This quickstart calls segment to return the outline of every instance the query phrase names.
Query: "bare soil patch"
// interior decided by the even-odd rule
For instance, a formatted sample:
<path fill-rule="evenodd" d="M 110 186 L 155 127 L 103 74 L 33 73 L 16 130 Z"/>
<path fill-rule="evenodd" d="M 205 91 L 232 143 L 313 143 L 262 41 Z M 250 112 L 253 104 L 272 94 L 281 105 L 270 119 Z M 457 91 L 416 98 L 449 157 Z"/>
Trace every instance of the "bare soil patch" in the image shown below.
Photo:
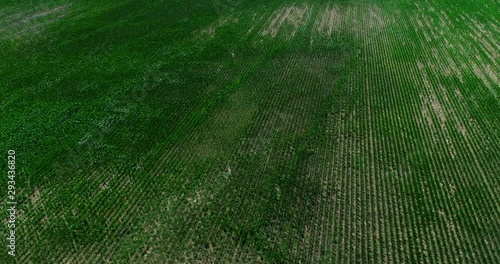
<path fill-rule="evenodd" d="M 285 27 L 291 27 L 290 35 L 294 36 L 300 26 L 305 24 L 306 13 L 311 9 L 307 5 L 299 6 L 292 5 L 292 6 L 279 9 L 274 12 L 271 16 L 271 21 L 265 29 L 261 31 L 261 34 L 265 36 L 269 35 L 275 38 L 281 28 Z"/>
<path fill-rule="evenodd" d="M 327 31 L 326 32 L 329 36 L 333 33 L 332 32 L 336 30 L 340 27 L 341 23 L 341 17 L 338 5 L 334 5 L 332 6 L 328 5 L 321 16 L 320 19 L 317 30 L 321 32 Z"/>
<path fill-rule="evenodd" d="M 35 188 L 33 192 L 30 196 L 31 203 L 34 204 L 40 199 L 40 192 L 38 187 L 35 187 Z"/>
<path fill-rule="evenodd" d="M 56 22 L 62 18 L 67 15 L 69 7 L 72 5 L 70 4 L 66 4 L 48 8 L 43 8 L 34 12 L 29 13 L 25 12 L 21 12 L 16 14 L 11 15 L 1 21 L 3 25 L 0 29 L 0 39 L 17 39 L 22 37 L 30 33 L 38 33 L 42 31 L 45 27 Z"/>

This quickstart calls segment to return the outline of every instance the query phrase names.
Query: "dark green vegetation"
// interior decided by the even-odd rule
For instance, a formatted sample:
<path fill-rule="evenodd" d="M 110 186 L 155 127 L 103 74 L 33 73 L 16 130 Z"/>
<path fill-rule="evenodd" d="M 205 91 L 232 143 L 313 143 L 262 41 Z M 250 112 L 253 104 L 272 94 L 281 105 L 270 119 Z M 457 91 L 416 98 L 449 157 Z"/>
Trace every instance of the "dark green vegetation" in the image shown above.
<path fill-rule="evenodd" d="M 0 251 L 0 263 L 99 263 L 103 262 L 126 263 L 257 263 L 500 263 L 500 212 L 499 195 L 500 171 L 499 40 L 498 1 L 405 0 L 365 1 L 168 0 L 146 1 L 0 1 L 0 151 L 17 150 L 18 227 L 17 256 L 13 258 Z M 7 168 L 7 160 L 0 162 L 3 176 Z M 1 234 L 8 232 L 5 219 Z"/>

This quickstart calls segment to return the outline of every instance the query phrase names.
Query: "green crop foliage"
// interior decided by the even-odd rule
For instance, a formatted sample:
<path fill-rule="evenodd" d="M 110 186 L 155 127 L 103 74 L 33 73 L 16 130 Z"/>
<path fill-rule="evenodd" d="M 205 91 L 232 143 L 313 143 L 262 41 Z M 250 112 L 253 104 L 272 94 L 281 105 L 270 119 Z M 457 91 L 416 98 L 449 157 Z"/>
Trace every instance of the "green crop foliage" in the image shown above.
<path fill-rule="evenodd" d="M 0 201 L 8 208 L 7 150 L 16 150 L 16 257 L 8 256 L 7 239 L 0 255 L 0 263 L 499 263 L 500 211 L 499 196 L 500 154 L 499 47 L 499 2 L 488 0 L 371 1 L 283 0 L 182 0 L 126 1 L 0 0 L 0 142 L 3 195 Z M 2 234 L 9 234 L 9 211 L 3 210 Z"/>

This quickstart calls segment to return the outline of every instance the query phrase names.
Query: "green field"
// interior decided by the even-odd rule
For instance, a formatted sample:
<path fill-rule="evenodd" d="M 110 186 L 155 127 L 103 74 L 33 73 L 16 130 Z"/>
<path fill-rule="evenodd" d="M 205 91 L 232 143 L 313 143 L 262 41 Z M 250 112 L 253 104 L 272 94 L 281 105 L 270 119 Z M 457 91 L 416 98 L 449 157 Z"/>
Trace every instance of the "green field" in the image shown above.
<path fill-rule="evenodd" d="M 500 2 L 496 0 L 354 0 L 166 0 L 138 1 L 0 0 L 0 124 L 2 232 L 1 263 L 500 263 Z M 9 256 L 8 165 L 7 150 L 15 150 L 16 256 Z"/>

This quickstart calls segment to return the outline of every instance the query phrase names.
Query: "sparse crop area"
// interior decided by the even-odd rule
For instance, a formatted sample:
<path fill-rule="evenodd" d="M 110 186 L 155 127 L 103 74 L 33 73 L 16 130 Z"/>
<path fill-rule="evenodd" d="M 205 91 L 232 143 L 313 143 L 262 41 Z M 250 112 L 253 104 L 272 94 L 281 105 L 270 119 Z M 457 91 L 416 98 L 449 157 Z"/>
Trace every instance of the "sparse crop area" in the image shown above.
<path fill-rule="evenodd" d="M 2 177 L 2 263 L 500 263 L 500 56 L 500 2 L 491 0 L 385 0 L 275 0 L 191 0 L 117 1 L 21 0 L 0 2 L 0 149 L 4 158 L 0 165 Z M 15 256 L 8 255 L 9 219 L 13 213 L 10 202 L 15 200 Z M 10 164 L 6 158 L 15 151 L 15 197 L 8 198 Z"/>

